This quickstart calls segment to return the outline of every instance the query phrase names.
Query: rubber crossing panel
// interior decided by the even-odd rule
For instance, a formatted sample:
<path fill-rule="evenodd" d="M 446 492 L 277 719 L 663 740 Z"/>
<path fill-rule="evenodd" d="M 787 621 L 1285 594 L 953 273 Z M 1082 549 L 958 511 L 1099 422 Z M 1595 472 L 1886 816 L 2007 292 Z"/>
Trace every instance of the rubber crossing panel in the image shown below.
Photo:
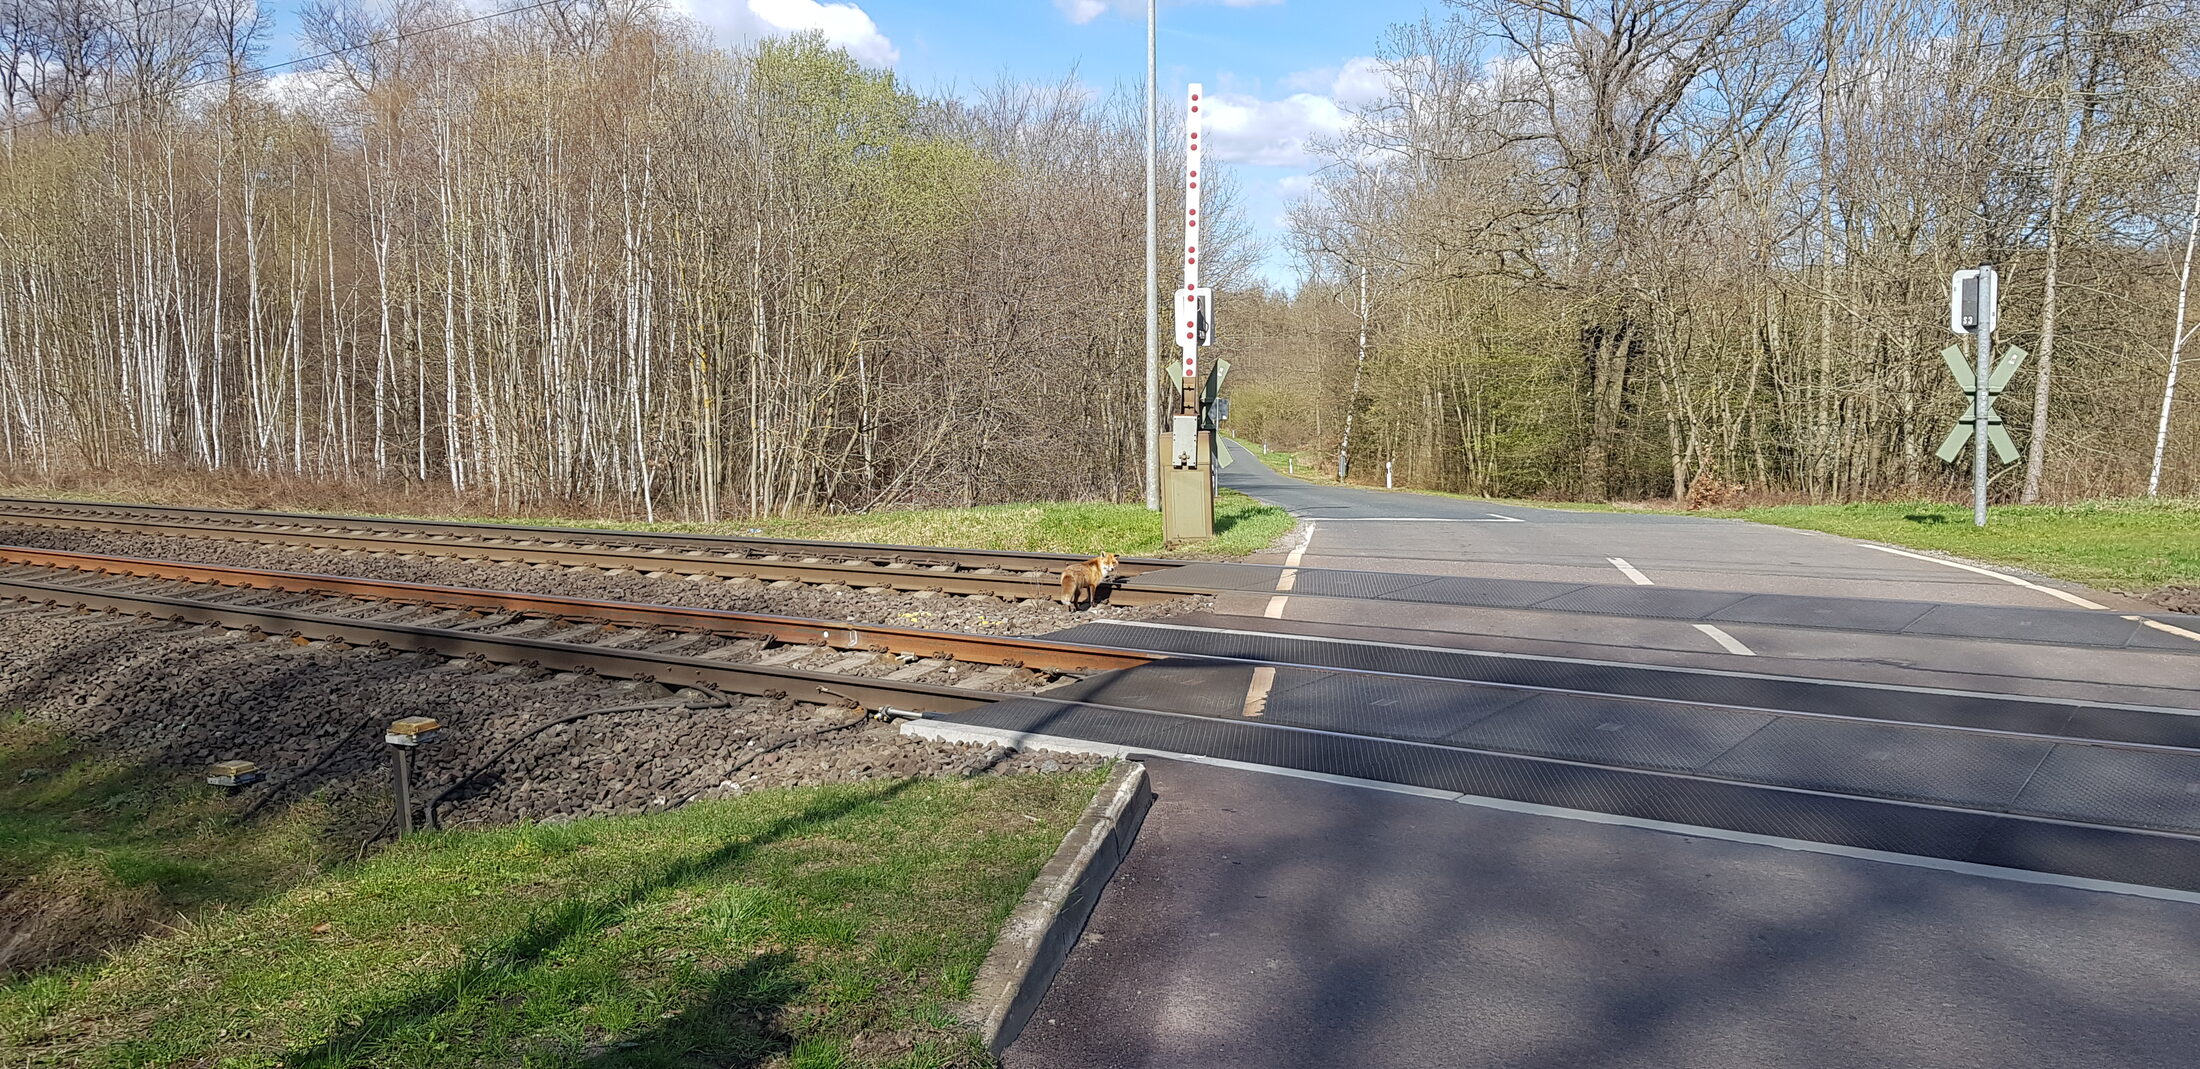
<path fill-rule="evenodd" d="M 1990 639 L 2092 648 L 2129 648 L 2200 655 L 2200 642 L 2118 614 L 2065 609 L 1958 605 L 1906 600 L 1759 594 L 1654 586 L 1573 583 L 1338 569 L 1295 568 L 1291 595 L 1437 604 L 1475 608 L 1522 609 L 1713 623 L 1744 623 L 1868 633 Z M 1251 594 L 1276 592 L 1283 570 L 1280 566 L 1205 562 L 1126 577 L 1121 584 L 1134 589 Z M 2200 618 L 2164 616 L 2157 620 L 2186 631 L 2200 632 Z"/>

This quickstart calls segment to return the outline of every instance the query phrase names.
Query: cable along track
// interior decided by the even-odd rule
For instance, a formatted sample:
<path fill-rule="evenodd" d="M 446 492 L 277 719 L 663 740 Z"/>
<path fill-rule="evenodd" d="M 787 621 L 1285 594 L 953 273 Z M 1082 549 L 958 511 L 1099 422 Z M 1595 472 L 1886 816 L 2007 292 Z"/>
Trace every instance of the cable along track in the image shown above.
<path fill-rule="evenodd" d="M 0 498 L 0 524 L 147 536 L 220 539 L 312 551 L 446 557 L 490 562 L 622 571 L 662 577 L 744 578 L 906 593 L 929 592 L 1017 601 L 1048 599 L 1059 595 L 1058 569 L 1083 557 L 1071 554 L 978 550 L 746 537 L 390 519 L 219 509 Z M 1178 602 L 1199 592 L 1110 587 L 1108 598 L 1113 605 L 1136 606 Z M 1129 576 L 1181 567 L 1181 561 L 1125 557 L 1118 575 Z"/>
<path fill-rule="evenodd" d="M 954 713 L 1093 673 L 1152 662 L 1161 655 L 1046 641 L 866 625 L 685 607 L 617 602 L 0 546 L 0 599 L 218 626 L 269 637 L 411 651 L 773 698 L 915 713 Z"/>

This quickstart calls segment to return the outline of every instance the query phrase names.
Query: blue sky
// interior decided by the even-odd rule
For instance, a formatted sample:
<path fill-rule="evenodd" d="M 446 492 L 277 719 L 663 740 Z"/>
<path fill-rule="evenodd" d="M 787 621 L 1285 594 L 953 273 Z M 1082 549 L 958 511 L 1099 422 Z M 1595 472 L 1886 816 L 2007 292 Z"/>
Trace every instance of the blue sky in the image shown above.
<path fill-rule="evenodd" d="M 1248 214 L 1257 231 L 1271 239 L 1279 237 L 1281 218 L 1313 165 L 1300 145 L 1304 138 L 1333 131 L 1342 116 L 1335 105 L 1365 98 L 1377 85 L 1366 66 L 1389 25 L 1419 19 L 1433 5 L 1414 0 L 1165 0 L 1160 5 L 1160 78 L 1165 109 L 1175 104 L 1187 82 L 1202 81 L 1215 102 L 1208 135 L 1215 158 L 1232 163 L 1244 190 Z M 917 90 L 950 92 L 989 82 L 1003 73 L 1018 79 L 1050 80 L 1074 70 L 1082 83 L 1102 91 L 1120 85 L 1135 91 L 1144 78 L 1145 12 L 1144 0 L 979 0 L 945 5 L 914 0 L 860 0 L 860 5 L 895 49 L 895 70 Z M 1289 285 L 1295 272 L 1279 241 L 1272 240 L 1262 274 L 1275 284 Z M 692 0 L 733 5 L 747 0 Z"/>
<path fill-rule="evenodd" d="M 1314 165 L 1300 146 L 1305 138 L 1334 130 L 1342 119 L 1336 104 L 1364 98 L 1378 86 L 1366 67 L 1388 25 L 1444 12 L 1438 0 L 1161 0 L 1159 44 L 1163 107 L 1172 107 L 1189 81 L 1204 82 L 1211 100 L 1207 139 L 1215 159 L 1232 163 L 1242 184 L 1250 223 L 1266 238 L 1278 237 L 1282 215 Z M 912 88 L 927 93 L 961 93 L 1000 79 L 1054 81 L 1074 73 L 1081 83 L 1101 92 L 1119 86 L 1136 92 L 1144 76 L 1145 0 L 966 0 L 944 4 L 920 0 L 667 0 L 728 41 L 814 28 L 871 65 L 890 67 Z M 281 0 L 271 58 L 294 56 L 297 0 Z M 1273 240 L 1262 274 L 1277 285 L 1293 282 L 1292 264 Z M 478 7 L 503 6 L 507 0 L 475 0 Z"/>

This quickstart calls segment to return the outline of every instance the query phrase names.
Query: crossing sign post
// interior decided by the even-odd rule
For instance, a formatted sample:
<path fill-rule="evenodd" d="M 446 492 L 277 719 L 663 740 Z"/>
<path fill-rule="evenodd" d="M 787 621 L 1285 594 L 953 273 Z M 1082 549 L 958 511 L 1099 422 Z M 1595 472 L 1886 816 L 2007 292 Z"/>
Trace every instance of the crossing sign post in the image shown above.
<path fill-rule="evenodd" d="M 1972 399 L 1968 427 L 1960 427 L 1941 451 L 1943 458 L 1952 463 L 1967 435 L 1974 443 L 1974 525 L 1984 527 L 1987 521 L 1988 448 L 1995 434 L 2002 436 L 1995 445 L 2008 442 L 2006 432 L 1997 426 L 1991 408 L 1992 397 L 2008 377 L 1994 374 L 1991 363 L 1991 340 L 1998 314 L 1998 274 L 1990 265 L 1955 272 L 1951 282 L 1949 327 L 1953 333 L 1976 336 L 1976 371 L 1967 371 L 1960 359 L 1960 345 L 1949 364 Z M 2015 453 L 2011 442 L 2008 452 Z"/>
<path fill-rule="evenodd" d="M 1184 202 L 1182 258 L 1184 274 L 1173 303 L 1173 324 L 1181 357 L 1178 398 L 1171 421 L 1169 460 L 1162 470 L 1164 542 L 1171 545 L 1212 537 L 1214 496 L 1213 429 L 1203 426 L 1203 416 L 1198 349 L 1212 340 L 1212 290 L 1200 285 L 1201 172 L 1206 169 L 1202 144 L 1202 85 L 1188 86 L 1185 117 L 1185 170 L 1181 187 Z"/>

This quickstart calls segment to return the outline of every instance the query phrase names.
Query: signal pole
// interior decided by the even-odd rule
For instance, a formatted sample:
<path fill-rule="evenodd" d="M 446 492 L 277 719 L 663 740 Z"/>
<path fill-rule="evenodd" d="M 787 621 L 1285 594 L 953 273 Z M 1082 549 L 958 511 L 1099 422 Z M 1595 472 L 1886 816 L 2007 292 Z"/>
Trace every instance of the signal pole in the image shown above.
<path fill-rule="evenodd" d="M 1210 538 L 1213 534 L 1213 436 L 1204 428 L 1198 376 L 1198 348 L 1211 339 L 1211 292 L 1199 286 L 1201 174 L 1204 168 L 1201 140 L 1202 86 L 1196 83 L 1188 87 L 1185 148 L 1183 257 L 1184 285 L 1174 294 L 1172 328 L 1177 333 L 1181 356 L 1180 400 L 1173 406 L 1168 468 L 1163 472 L 1163 525 L 1166 544 Z"/>
<path fill-rule="evenodd" d="M 1151 510 L 1161 509 L 1160 471 L 1156 421 L 1159 397 L 1157 378 L 1159 370 L 1158 358 L 1157 185 L 1158 129 L 1156 18 L 1157 0 L 1148 0 L 1146 119 L 1146 187 L 1145 191 L 1146 255 L 1145 297 L 1146 355 L 1142 370 L 1144 467 L 1143 478 L 1146 506 Z"/>

